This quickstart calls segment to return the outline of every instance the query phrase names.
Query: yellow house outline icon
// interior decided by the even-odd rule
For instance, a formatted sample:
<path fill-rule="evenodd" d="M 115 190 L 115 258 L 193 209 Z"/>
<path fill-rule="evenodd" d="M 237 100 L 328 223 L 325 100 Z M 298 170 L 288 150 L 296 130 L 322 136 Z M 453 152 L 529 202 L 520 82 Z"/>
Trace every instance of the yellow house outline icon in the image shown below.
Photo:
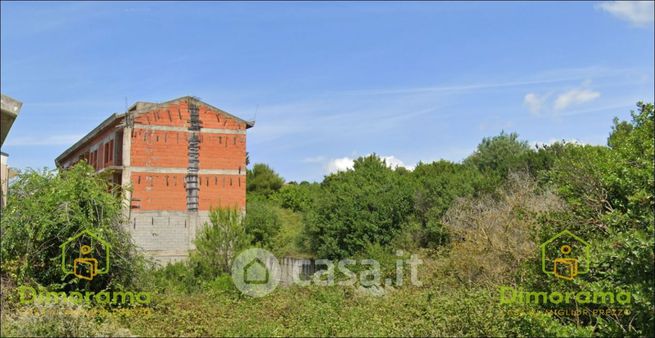
<path fill-rule="evenodd" d="M 62 271 L 63 271 L 65 275 L 72 274 L 81 279 L 92 280 L 95 275 L 104 274 L 108 273 L 110 264 L 110 251 L 111 245 L 104 240 L 104 239 L 93 232 L 89 229 L 85 229 L 74 236 L 69 238 L 68 240 L 60 245 L 62 255 L 61 262 Z M 74 259 L 73 270 L 67 269 L 66 262 L 67 254 L 66 256 L 67 249 L 73 241 L 74 241 L 83 235 L 86 235 L 99 243 L 102 247 L 104 251 L 105 261 L 104 267 L 98 269 L 96 258 L 84 258 L 80 257 Z M 78 265 L 84 265 L 88 267 L 91 266 L 90 272 L 91 270 L 90 277 L 77 272 Z M 89 254 L 92 250 L 89 246 L 85 245 L 80 250 L 82 254 Z"/>
<path fill-rule="evenodd" d="M 567 230 L 564 230 L 549 239 L 540 246 L 541 251 L 542 269 L 543 272 L 549 275 L 554 275 L 555 277 L 567 280 L 573 280 L 576 276 L 588 273 L 589 272 L 590 252 L 590 244 L 584 240 Z M 553 269 L 551 270 L 547 269 L 547 254 L 546 249 L 552 242 L 564 236 L 567 236 L 583 245 L 584 258 L 586 263 L 581 271 L 578 268 L 579 258 L 557 258 L 553 259 Z M 570 274 L 566 275 L 559 273 L 557 265 L 569 267 Z M 569 253 L 571 250 L 571 246 L 567 244 L 561 247 L 560 251 L 564 253 L 568 249 Z"/>

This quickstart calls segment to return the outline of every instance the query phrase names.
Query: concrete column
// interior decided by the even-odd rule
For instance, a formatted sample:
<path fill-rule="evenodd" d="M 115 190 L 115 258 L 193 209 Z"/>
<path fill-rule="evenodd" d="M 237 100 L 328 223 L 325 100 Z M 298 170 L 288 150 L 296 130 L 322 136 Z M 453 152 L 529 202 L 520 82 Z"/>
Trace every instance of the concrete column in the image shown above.
<path fill-rule="evenodd" d="M 131 151 L 132 129 L 131 127 L 126 127 L 123 129 L 122 152 L 122 166 L 123 166 L 121 182 L 123 187 L 126 188 L 131 186 Z M 130 216 L 131 206 L 131 197 L 132 193 L 129 189 L 125 189 L 124 213 L 126 216 Z"/>

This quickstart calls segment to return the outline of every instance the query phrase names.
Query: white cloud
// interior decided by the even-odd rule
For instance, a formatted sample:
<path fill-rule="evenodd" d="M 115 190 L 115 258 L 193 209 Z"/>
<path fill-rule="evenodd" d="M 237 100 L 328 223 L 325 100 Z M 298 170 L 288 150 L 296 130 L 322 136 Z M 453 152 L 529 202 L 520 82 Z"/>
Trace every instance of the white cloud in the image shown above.
<path fill-rule="evenodd" d="M 614 1 L 610 2 L 604 2 L 597 5 L 596 7 L 613 15 L 623 20 L 625 20 L 636 26 L 640 26 L 644 27 L 648 26 L 654 22 L 654 3 L 651 1 Z"/>
<path fill-rule="evenodd" d="M 534 93 L 529 93 L 524 96 L 524 98 L 523 102 L 525 106 L 527 106 L 531 113 L 535 114 L 535 115 L 539 114 L 542 109 L 546 99 L 546 96 L 540 96 Z"/>
<path fill-rule="evenodd" d="M 335 173 L 341 171 L 345 171 L 349 169 L 352 169 L 354 165 L 354 159 L 347 157 L 342 158 L 334 159 L 328 162 L 326 169 L 327 169 L 327 173 L 330 174 Z"/>
<path fill-rule="evenodd" d="M 586 103 L 594 100 L 600 97 L 600 93 L 592 90 L 580 88 L 570 90 L 559 95 L 556 99 L 554 105 L 554 110 L 561 110 L 566 108 L 572 105 Z"/>
<path fill-rule="evenodd" d="M 349 157 L 345 157 L 334 159 L 329 161 L 326 167 L 327 174 L 335 173 L 341 171 L 346 171 L 353 168 L 354 164 L 354 159 Z M 378 156 L 383 160 L 389 168 L 396 169 L 402 167 L 409 170 L 413 170 L 415 168 L 413 166 L 409 166 L 399 159 L 392 155 L 390 156 Z"/>
<path fill-rule="evenodd" d="M 558 142 L 566 144 L 570 144 L 585 145 L 590 144 L 574 138 L 568 139 L 560 139 L 552 138 L 547 141 L 536 141 L 530 142 L 530 145 L 535 148 L 539 147 L 548 146 Z"/>
<path fill-rule="evenodd" d="M 395 169 L 401 167 L 402 167 L 409 170 L 413 170 L 414 168 L 415 167 L 404 164 L 404 162 L 394 156 L 381 156 L 382 160 L 383 159 L 389 168 Z"/>

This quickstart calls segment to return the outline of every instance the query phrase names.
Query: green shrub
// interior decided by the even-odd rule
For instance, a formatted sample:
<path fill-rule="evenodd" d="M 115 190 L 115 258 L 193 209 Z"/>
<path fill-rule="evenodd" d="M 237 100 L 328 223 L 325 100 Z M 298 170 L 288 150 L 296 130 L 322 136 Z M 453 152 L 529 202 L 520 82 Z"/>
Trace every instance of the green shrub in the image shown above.
<path fill-rule="evenodd" d="M 290 182 L 282 187 L 279 191 L 271 196 L 271 199 L 279 203 L 281 207 L 297 212 L 303 212 L 310 209 L 316 197 L 316 195 L 320 193 L 320 186 L 315 183 L 312 184 L 305 182 L 296 185 L 294 182 Z"/>
<path fill-rule="evenodd" d="M 58 337 L 91 337 L 95 336 L 118 337 L 132 336 L 128 329 L 122 327 L 114 320 L 93 315 L 96 311 L 80 306 L 57 304 L 56 305 L 30 306 L 10 315 L 3 313 L 2 328 L 2 336 Z"/>
<path fill-rule="evenodd" d="M 20 174 L 15 182 L 11 185 L 7 207 L 3 210 L 1 224 L 2 234 L 2 273 L 6 276 L 11 276 L 21 283 L 35 283 L 43 285 L 59 285 L 67 290 L 82 288 L 91 291 L 96 291 L 110 287 L 119 288 L 136 286 L 143 275 L 146 263 L 142 256 L 138 254 L 129 234 L 123 226 L 124 222 L 121 187 L 109 183 L 106 177 L 96 174 L 93 168 L 83 161 L 69 169 L 58 171 L 36 171 L 30 170 Z M 61 244 L 86 228 L 101 236 L 111 245 L 110 256 L 111 268 L 107 274 L 99 275 L 91 281 L 85 281 L 63 273 L 61 266 Z"/>
<path fill-rule="evenodd" d="M 266 248 L 270 248 L 275 237 L 281 229 L 281 223 L 275 207 L 265 200 L 251 200 L 253 201 L 248 201 L 245 222 L 245 230 L 247 234 L 252 240 L 252 244 Z"/>
<path fill-rule="evenodd" d="M 315 208 L 308 213 L 305 235 L 317 256 L 328 258 L 345 257 L 361 251 L 370 243 L 389 244 L 407 220 L 412 210 L 411 188 L 408 176 L 389 168 L 379 157 L 375 155 L 355 160 L 354 169 L 327 176 L 321 185 L 322 193 L 317 199 Z"/>
<path fill-rule="evenodd" d="M 154 285 L 159 293 L 191 293 L 201 289 L 201 283 L 202 279 L 198 276 L 197 277 L 192 265 L 187 261 L 170 263 L 160 268 L 152 270 L 152 274 L 154 279 Z"/>
<path fill-rule="evenodd" d="M 507 182 L 493 194 L 457 200 L 445 215 L 443 220 L 453 237 L 451 252 L 453 273 L 459 280 L 468 285 L 480 285 L 493 286 L 501 284 L 512 285 L 523 280 L 525 272 L 520 269 L 525 263 L 537 257 L 539 250 L 536 240 L 542 215 L 554 210 L 563 209 L 563 201 L 550 191 L 543 191 L 539 189 L 536 181 L 526 173 L 512 173 Z"/>
<path fill-rule="evenodd" d="M 224 273 L 229 273 L 234 258 L 239 252 L 247 247 L 250 243 L 251 239 L 245 231 L 243 212 L 235 208 L 212 209 L 209 215 L 210 223 L 206 224 L 198 233 L 194 242 L 197 249 L 190 254 L 190 263 L 196 276 L 201 276 L 204 278 L 214 278 Z"/>
<path fill-rule="evenodd" d="M 486 184 L 488 188 L 492 188 L 499 184 L 512 172 L 529 170 L 527 158 L 529 154 L 533 151 L 525 140 L 519 140 L 518 134 L 514 133 L 507 134 L 502 131 L 500 135 L 483 139 L 473 154 L 466 158 L 463 162 L 466 165 L 471 165 L 479 169 L 485 176 Z"/>
<path fill-rule="evenodd" d="M 284 185 L 284 179 L 280 176 L 267 165 L 260 163 L 256 163 L 252 169 L 247 169 L 247 191 L 252 194 L 258 194 L 267 197 L 276 192 Z"/>

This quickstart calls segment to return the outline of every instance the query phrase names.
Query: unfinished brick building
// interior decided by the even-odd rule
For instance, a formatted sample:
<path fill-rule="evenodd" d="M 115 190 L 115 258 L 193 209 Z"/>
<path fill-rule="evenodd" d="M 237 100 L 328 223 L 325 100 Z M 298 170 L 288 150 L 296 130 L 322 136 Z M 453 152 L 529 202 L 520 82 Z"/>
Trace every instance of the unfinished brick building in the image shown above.
<path fill-rule="evenodd" d="M 245 210 L 246 188 L 246 130 L 255 124 L 239 118 L 192 97 L 184 97 L 162 103 L 137 102 L 122 114 L 114 114 L 107 119 L 55 159 L 58 167 L 66 168 L 84 159 L 99 171 L 111 170 L 113 182 L 132 187 L 127 195 L 126 206 L 129 222 L 128 227 L 137 245 L 160 262 L 168 262 L 183 259 L 193 247 L 192 242 L 198 229 L 208 220 L 208 211 L 213 207 L 236 207 Z"/>

